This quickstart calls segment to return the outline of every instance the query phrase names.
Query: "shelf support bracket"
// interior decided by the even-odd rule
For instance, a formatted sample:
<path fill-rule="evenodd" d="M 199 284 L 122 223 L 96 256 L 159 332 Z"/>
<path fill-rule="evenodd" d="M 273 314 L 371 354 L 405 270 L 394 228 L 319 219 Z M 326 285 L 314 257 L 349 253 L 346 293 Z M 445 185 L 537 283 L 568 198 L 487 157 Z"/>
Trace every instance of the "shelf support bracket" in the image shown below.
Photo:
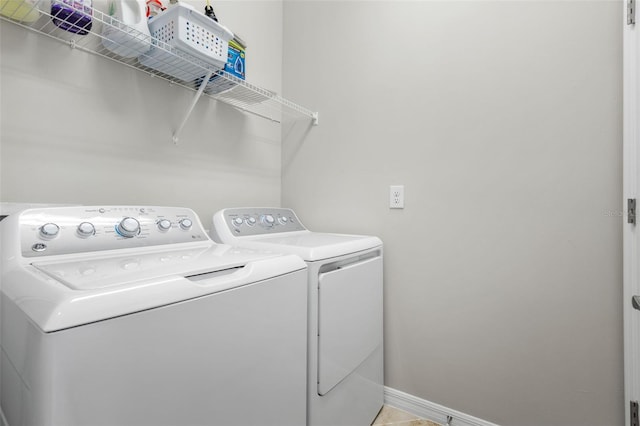
<path fill-rule="evenodd" d="M 172 140 L 177 146 L 179 138 L 179 134 L 182 130 L 193 110 L 197 102 L 201 96 L 213 73 L 213 71 L 209 71 L 204 78 L 188 109 L 182 121 L 178 127 L 173 134 Z"/>

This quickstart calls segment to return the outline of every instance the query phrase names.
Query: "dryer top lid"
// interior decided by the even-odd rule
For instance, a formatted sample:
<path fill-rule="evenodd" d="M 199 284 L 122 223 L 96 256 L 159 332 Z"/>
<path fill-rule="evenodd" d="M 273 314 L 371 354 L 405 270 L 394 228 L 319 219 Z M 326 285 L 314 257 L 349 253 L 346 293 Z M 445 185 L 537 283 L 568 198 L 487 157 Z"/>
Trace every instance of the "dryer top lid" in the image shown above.
<path fill-rule="evenodd" d="M 294 254 L 308 262 L 323 260 L 354 253 L 382 246 L 382 241 L 378 238 L 373 236 L 321 233 L 302 231 L 283 235 L 278 235 L 247 237 L 240 237 L 229 243 L 243 247 L 265 250 L 279 253 Z"/>
<path fill-rule="evenodd" d="M 337 257 L 382 246 L 382 242 L 379 238 L 372 236 L 325 233 L 312 232 L 306 229 L 292 210 L 284 208 L 235 208 L 218 211 L 214 214 L 211 233 L 214 240 L 218 242 L 239 246 L 273 251 L 279 253 L 294 254 L 309 262 Z"/>

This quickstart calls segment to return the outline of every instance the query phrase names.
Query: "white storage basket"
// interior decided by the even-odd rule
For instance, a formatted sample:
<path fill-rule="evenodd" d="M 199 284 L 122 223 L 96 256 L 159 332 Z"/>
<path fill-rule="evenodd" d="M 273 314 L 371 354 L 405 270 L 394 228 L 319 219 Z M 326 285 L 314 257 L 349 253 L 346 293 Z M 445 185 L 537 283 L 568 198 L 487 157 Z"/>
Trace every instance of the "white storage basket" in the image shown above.
<path fill-rule="evenodd" d="M 190 82 L 204 75 L 207 69 L 214 71 L 224 68 L 227 60 L 228 48 L 228 41 L 233 38 L 233 34 L 227 29 L 212 19 L 197 11 L 191 6 L 184 3 L 179 3 L 149 20 L 149 28 L 153 41 L 151 50 L 137 58 L 141 64 L 184 81 Z"/>

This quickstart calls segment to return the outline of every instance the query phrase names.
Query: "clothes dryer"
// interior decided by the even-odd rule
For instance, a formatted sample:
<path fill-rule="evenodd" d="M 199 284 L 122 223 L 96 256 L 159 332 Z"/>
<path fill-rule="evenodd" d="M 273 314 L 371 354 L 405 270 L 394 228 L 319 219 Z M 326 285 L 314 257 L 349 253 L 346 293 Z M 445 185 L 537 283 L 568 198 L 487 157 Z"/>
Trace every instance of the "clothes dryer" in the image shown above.
<path fill-rule="evenodd" d="M 296 254 L 308 264 L 308 343 L 307 424 L 313 426 L 347 426 L 370 425 L 383 405 L 383 245 L 378 237 L 310 232 L 306 229 L 292 210 L 280 208 L 231 208 L 214 213 L 211 236 L 216 241 L 241 247 L 268 250 L 274 253 Z"/>
<path fill-rule="evenodd" d="M 67 426 L 106 425 L 299 425 L 305 422 L 306 355 L 306 264 L 295 256 L 279 256 L 212 243 L 194 212 L 184 208 L 125 206 L 34 208 L 7 216 L 0 224 L 2 255 L 0 333 L 1 355 L 0 402 L 6 425 L 63 425 Z"/>

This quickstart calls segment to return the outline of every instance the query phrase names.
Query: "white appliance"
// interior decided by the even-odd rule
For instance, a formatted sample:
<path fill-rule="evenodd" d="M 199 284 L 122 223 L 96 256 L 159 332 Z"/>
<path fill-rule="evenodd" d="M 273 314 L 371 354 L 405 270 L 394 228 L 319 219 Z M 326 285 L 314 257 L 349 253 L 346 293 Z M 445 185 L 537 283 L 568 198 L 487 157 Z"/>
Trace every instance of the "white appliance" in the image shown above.
<path fill-rule="evenodd" d="M 31 209 L 7 216 L 0 224 L 2 260 L 0 333 L 1 355 L 0 401 L 7 425 L 123 426 L 128 425 L 298 425 L 305 423 L 306 355 L 306 264 L 297 257 L 272 255 L 212 243 L 194 212 L 186 208 L 122 206 L 87 207 L 79 206 Z"/>
<path fill-rule="evenodd" d="M 382 242 L 376 237 L 311 232 L 304 227 L 292 210 L 280 208 L 233 208 L 219 211 L 213 216 L 212 237 L 216 241 L 241 247 L 269 250 L 275 253 L 296 254 L 308 264 L 308 367 L 307 424 L 313 426 L 370 425 L 383 405 L 383 282 L 382 271 L 383 257 Z"/>

